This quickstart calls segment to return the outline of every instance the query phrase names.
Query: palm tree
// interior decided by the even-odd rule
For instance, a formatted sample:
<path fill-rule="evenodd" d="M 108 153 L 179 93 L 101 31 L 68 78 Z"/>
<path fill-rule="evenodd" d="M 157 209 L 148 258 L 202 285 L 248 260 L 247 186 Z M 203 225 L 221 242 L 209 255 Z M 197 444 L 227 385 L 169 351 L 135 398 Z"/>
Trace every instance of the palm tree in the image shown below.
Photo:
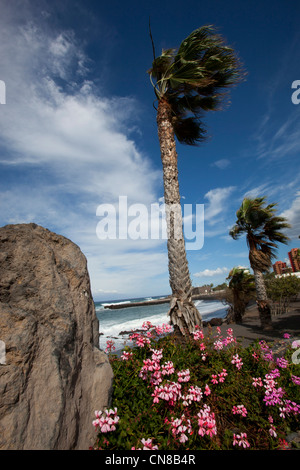
<path fill-rule="evenodd" d="M 241 206 L 236 213 L 237 217 L 236 223 L 229 232 L 234 239 L 238 239 L 242 234 L 246 234 L 246 238 L 249 251 L 249 261 L 254 273 L 257 301 L 261 321 L 261 325 L 264 329 L 268 329 L 272 328 L 271 315 L 271 311 L 269 303 L 263 274 L 268 271 L 272 264 L 272 260 L 275 256 L 276 249 L 278 243 L 288 244 L 289 239 L 281 230 L 290 227 L 285 218 L 276 216 L 276 204 L 272 204 L 266 205 L 266 197 L 259 197 L 254 199 L 244 198 Z"/>
<path fill-rule="evenodd" d="M 254 277 L 250 273 L 248 269 L 244 268 L 238 266 L 233 268 L 229 273 L 227 280 L 229 280 L 228 286 L 232 296 L 231 300 L 233 313 L 233 321 L 238 323 L 241 322 L 247 305 L 253 296 L 255 289 Z"/>
<path fill-rule="evenodd" d="M 202 325 L 201 316 L 191 300 L 192 287 L 190 278 L 182 226 L 176 144 L 175 136 L 180 143 L 191 145 L 195 145 L 204 140 L 206 133 L 201 119 L 203 112 L 219 109 L 224 97 L 225 90 L 239 81 L 243 75 L 239 62 L 232 49 L 225 45 L 222 37 L 217 34 L 213 26 L 203 26 L 193 32 L 183 41 L 178 49 L 164 49 L 159 57 L 155 57 L 155 49 L 152 40 L 154 60 L 151 68 L 148 72 L 150 76 L 157 100 L 157 125 L 163 170 L 165 207 L 168 214 L 167 220 L 168 240 L 169 275 L 172 294 L 169 313 L 172 324 L 180 329 L 182 335 L 187 331 L 191 333 L 197 324 Z"/>

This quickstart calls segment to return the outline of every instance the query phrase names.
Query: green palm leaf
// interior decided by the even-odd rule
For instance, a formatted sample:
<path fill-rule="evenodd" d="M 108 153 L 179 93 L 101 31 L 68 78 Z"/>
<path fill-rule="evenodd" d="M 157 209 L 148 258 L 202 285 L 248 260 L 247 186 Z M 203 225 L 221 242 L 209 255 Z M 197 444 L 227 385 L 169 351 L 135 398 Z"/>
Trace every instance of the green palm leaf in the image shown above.
<path fill-rule="evenodd" d="M 232 48 L 226 46 L 222 37 L 216 33 L 216 28 L 209 25 L 195 30 L 183 41 L 177 51 L 173 49 L 163 50 L 161 55 L 155 58 L 151 68 L 148 72 L 158 100 L 164 99 L 168 101 L 171 107 L 174 118 L 174 130 L 179 141 L 190 145 L 194 145 L 205 139 L 204 125 L 201 121 L 204 112 L 220 109 L 220 105 L 224 100 L 226 88 L 238 83 L 245 77 L 240 62 Z M 198 133 L 195 127 L 199 126 Z M 190 135 L 187 134 L 190 128 Z"/>
<path fill-rule="evenodd" d="M 229 232 L 233 239 L 238 239 L 242 234 L 246 234 L 247 243 L 250 251 L 249 255 L 251 266 L 265 272 L 271 265 L 272 260 L 276 255 L 277 244 L 282 243 L 287 244 L 289 240 L 288 236 L 282 231 L 290 227 L 285 218 L 276 216 L 276 204 L 272 204 L 266 205 L 266 197 L 259 197 L 254 199 L 245 198 L 237 212 L 237 219 L 236 223 Z"/>

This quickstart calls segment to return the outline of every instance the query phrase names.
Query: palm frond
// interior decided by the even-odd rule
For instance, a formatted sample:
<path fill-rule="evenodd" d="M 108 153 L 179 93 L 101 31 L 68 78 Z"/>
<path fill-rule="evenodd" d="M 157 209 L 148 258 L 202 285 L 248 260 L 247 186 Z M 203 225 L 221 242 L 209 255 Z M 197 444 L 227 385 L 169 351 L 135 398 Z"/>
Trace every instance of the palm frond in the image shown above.
<path fill-rule="evenodd" d="M 204 127 L 200 126 L 198 120 L 194 117 L 187 117 L 189 118 L 181 119 L 175 118 L 173 121 L 173 126 L 175 134 L 179 142 L 183 144 L 190 145 L 195 145 L 196 143 L 204 141 L 206 138 L 206 131 Z"/>
<path fill-rule="evenodd" d="M 252 267 L 265 272 L 271 265 L 271 261 L 276 255 L 277 243 L 287 243 L 289 240 L 288 236 L 281 231 L 290 227 L 285 218 L 276 216 L 276 203 L 266 205 L 266 197 L 259 197 L 254 199 L 245 198 L 237 212 L 237 219 L 236 223 L 228 233 L 236 240 L 242 233 L 246 233 L 246 238 L 249 251 L 249 259 Z"/>
<path fill-rule="evenodd" d="M 218 34 L 216 28 L 210 24 L 199 28 L 192 32 L 187 38 L 183 40 L 178 50 L 170 49 L 163 50 L 161 55 L 154 60 L 151 68 L 148 72 L 157 98 L 167 100 L 171 106 L 173 116 L 178 116 L 173 125 L 176 125 L 176 135 L 185 137 L 180 141 L 194 145 L 203 140 L 205 135 L 201 121 L 204 112 L 220 109 L 226 95 L 226 89 L 242 80 L 245 75 L 240 62 L 233 49 L 225 45 L 224 39 Z M 197 134 L 196 130 L 197 121 L 200 128 Z M 188 136 L 188 124 L 190 128 L 190 136 Z"/>

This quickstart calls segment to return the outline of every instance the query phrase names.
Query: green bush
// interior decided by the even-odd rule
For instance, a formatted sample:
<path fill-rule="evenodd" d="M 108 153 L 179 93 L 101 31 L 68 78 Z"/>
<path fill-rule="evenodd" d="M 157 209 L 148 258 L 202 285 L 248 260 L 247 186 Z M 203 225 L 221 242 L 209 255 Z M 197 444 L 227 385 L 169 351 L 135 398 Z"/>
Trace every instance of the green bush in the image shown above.
<path fill-rule="evenodd" d="M 284 357 L 276 357 L 272 350 L 272 344 L 257 341 L 245 349 L 234 337 L 231 329 L 227 329 L 227 336 L 222 337 L 220 330 L 205 335 L 197 328 L 193 336 L 183 340 L 171 334 L 159 338 L 157 333 L 163 332 L 147 323 L 144 334 L 135 333 L 131 338 L 137 346 L 132 348 L 126 347 L 121 356 L 110 354 L 110 360 L 114 373 L 114 388 L 112 409 L 96 413 L 96 418 L 93 422 L 97 435 L 94 448 L 106 450 L 156 449 L 160 450 L 235 449 L 277 449 L 286 447 L 286 433 L 299 429 L 300 403 L 300 388 L 299 365 L 293 363 L 291 357 L 294 349 L 288 344 Z"/>
<path fill-rule="evenodd" d="M 289 275 L 284 277 L 272 277 L 267 279 L 266 283 L 268 296 L 271 300 L 275 301 L 279 301 L 283 299 L 287 299 L 290 300 L 297 297 L 300 292 L 300 279 L 294 275 Z"/>

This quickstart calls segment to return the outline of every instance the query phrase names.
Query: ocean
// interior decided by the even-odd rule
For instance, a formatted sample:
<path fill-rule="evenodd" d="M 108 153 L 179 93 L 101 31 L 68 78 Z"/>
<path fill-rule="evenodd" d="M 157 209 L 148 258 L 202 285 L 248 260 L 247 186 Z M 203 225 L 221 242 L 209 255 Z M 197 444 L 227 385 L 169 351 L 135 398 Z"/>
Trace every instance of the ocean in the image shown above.
<path fill-rule="evenodd" d="M 99 345 L 100 349 L 105 350 L 107 341 L 110 340 L 114 341 L 115 351 L 116 352 L 124 348 L 125 344 L 132 346 L 128 338 L 128 334 L 119 334 L 125 331 L 126 332 L 141 328 L 144 321 L 149 321 L 154 325 L 161 325 L 164 323 L 169 323 L 169 318 L 167 315 L 169 304 L 165 303 L 156 305 L 147 305 L 122 308 L 122 304 L 127 303 L 143 302 L 150 300 L 158 299 L 164 297 L 150 297 L 152 298 L 129 299 L 100 302 L 95 302 L 95 308 L 97 317 L 99 321 Z M 202 317 L 203 321 L 207 321 L 215 317 L 224 318 L 227 312 L 227 308 L 221 301 L 203 300 L 196 300 L 194 302 Z M 108 309 L 104 307 L 113 304 L 121 307 L 114 309 Z"/>

